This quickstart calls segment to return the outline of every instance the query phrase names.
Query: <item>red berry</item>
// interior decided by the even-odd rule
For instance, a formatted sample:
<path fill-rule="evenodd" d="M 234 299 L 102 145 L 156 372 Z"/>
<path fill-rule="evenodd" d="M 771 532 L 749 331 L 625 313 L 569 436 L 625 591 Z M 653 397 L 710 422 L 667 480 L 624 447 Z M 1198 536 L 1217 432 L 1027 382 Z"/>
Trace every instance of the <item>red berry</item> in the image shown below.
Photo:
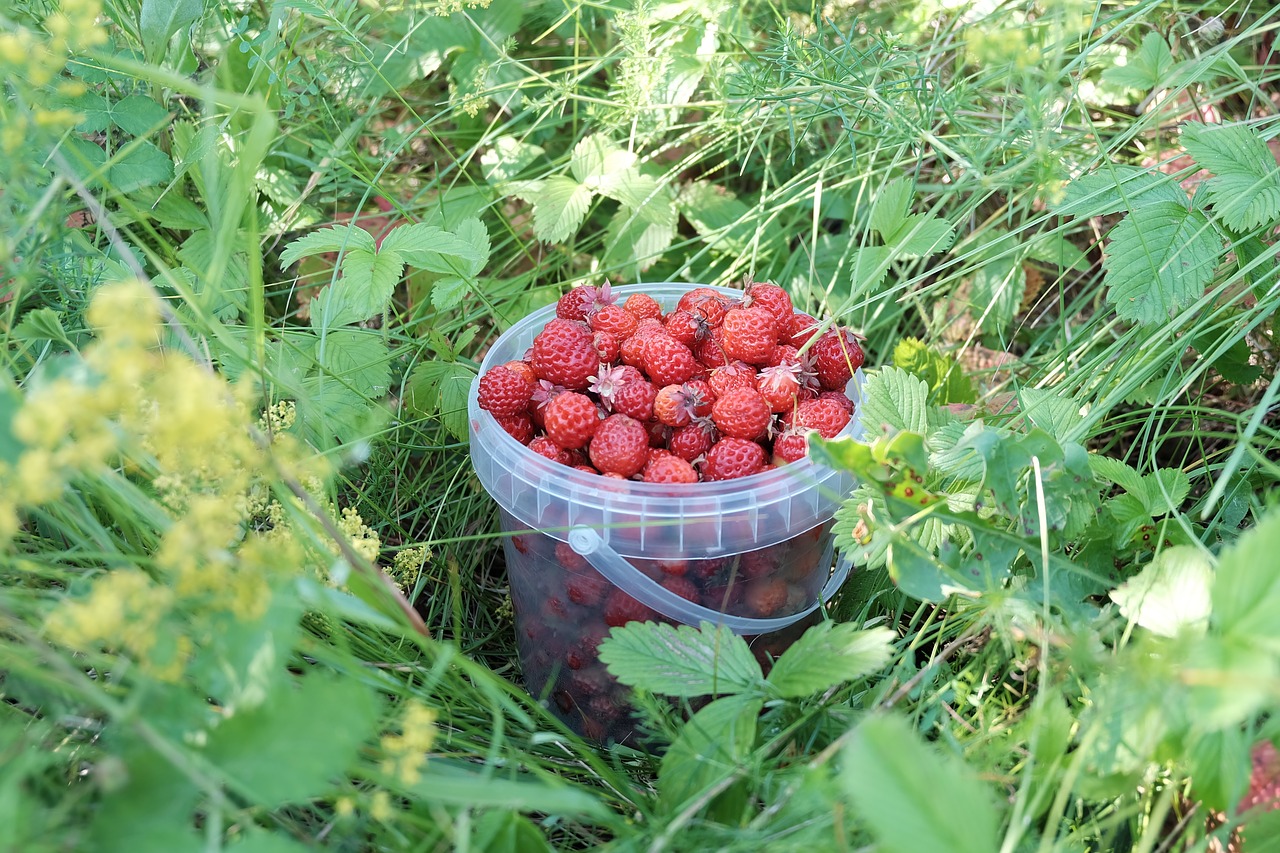
<path fill-rule="evenodd" d="M 638 320 L 651 319 L 661 319 L 662 311 L 660 304 L 649 295 L 642 293 L 634 293 L 627 298 L 623 304 L 624 309 L 633 314 Z"/>
<path fill-rule="evenodd" d="M 669 427 L 657 420 L 651 420 L 644 423 L 649 439 L 650 448 L 664 448 L 669 437 L 670 429 Z"/>
<path fill-rule="evenodd" d="M 784 464 L 796 461 L 807 456 L 808 451 L 807 438 L 807 433 L 801 432 L 788 431 L 776 437 L 773 444 L 773 460 L 775 464 Z"/>
<path fill-rule="evenodd" d="M 761 471 L 765 463 L 764 449 L 755 442 L 733 437 L 726 437 L 715 443 L 708 452 L 703 468 L 703 478 L 708 481 L 725 480 L 749 476 Z"/>
<path fill-rule="evenodd" d="M 571 576 L 566 585 L 566 595 L 571 602 L 586 607 L 595 607 L 603 600 L 612 585 L 592 569 L 588 568 Z"/>
<path fill-rule="evenodd" d="M 724 350 L 727 357 L 759 366 L 768 363 L 778 342 L 777 320 L 766 308 L 731 309 L 724 317 L 722 338 Z"/>
<path fill-rule="evenodd" d="M 691 379 L 699 371 L 699 366 L 692 352 L 688 347 L 666 334 L 655 334 L 646 341 L 643 368 L 653 382 L 659 386 L 682 383 Z"/>
<path fill-rule="evenodd" d="M 522 413 L 506 417 L 497 417 L 496 420 L 505 431 L 522 444 L 528 445 L 534 436 L 534 427 L 529 414 Z"/>
<path fill-rule="evenodd" d="M 802 347 L 814 334 L 818 327 L 817 321 L 808 314 L 797 312 L 792 315 L 786 328 L 782 330 L 785 342 L 797 348 Z"/>
<path fill-rule="evenodd" d="M 651 483 L 694 483 L 699 482 L 697 472 L 689 462 L 673 454 L 670 453 L 652 460 L 644 468 L 644 481 Z"/>
<path fill-rule="evenodd" d="M 698 589 L 693 582 L 684 577 L 674 576 L 668 576 L 662 581 L 661 585 L 668 590 L 689 601 L 697 603 L 699 599 L 699 593 Z"/>
<path fill-rule="evenodd" d="M 817 399 L 800 403 L 796 415 L 796 423 L 799 428 L 816 430 L 824 438 L 834 438 L 850 422 L 850 414 L 846 411 L 834 400 Z"/>
<path fill-rule="evenodd" d="M 677 306 L 678 310 L 684 310 L 697 317 L 702 317 L 709 326 L 719 326 L 722 322 L 728 307 L 726 298 L 716 290 L 709 288 L 698 288 L 683 295 Z"/>
<path fill-rule="evenodd" d="M 852 377 L 854 371 L 861 367 L 864 361 L 864 355 L 856 337 L 850 330 L 834 328 L 824 333 L 814 344 L 812 349 L 817 375 L 822 388 L 828 390 L 843 390 Z"/>
<path fill-rule="evenodd" d="M 562 319 L 582 321 L 593 311 L 606 305 L 612 304 L 616 300 L 610 293 L 610 287 L 607 283 L 598 288 L 591 285 L 580 285 L 572 289 L 561 297 L 557 304 L 556 313 L 557 317 Z"/>
<path fill-rule="evenodd" d="M 497 366 L 490 369 L 479 379 L 478 401 L 479 407 L 498 417 L 508 417 L 516 415 L 528 409 L 534 386 L 523 375 L 503 366 Z"/>
<path fill-rule="evenodd" d="M 776 413 L 786 412 L 795 406 L 798 393 L 800 389 L 799 372 L 799 364 L 783 365 L 764 368 L 759 374 L 758 388 L 760 393 L 770 405 L 772 411 Z"/>
<path fill-rule="evenodd" d="M 579 554 L 566 542 L 557 542 L 554 549 L 555 557 L 559 565 L 570 572 L 592 571 L 586 558 Z M 574 600 L 571 594 L 570 600 Z"/>
<path fill-rule="evenodd" d="M 612 405 L 613 411 L 623 414 L 643 422 L 652 419 L 654 415 L 654 403 L 659 389 L 652 383 L 643 379 L 639 379 L 623 383 L 614 391 Z"/>
<path fill-rule="evenodd" d="M 691 462 L 707 453 L 713 445 L 712 431 L 708 421 L 696 421 L 688 425 L 674 430 L 667 444 L 668 449 L 677 456 Z"/>
<path fill-rule="evenodd" d="M 599 368 L 599 357 L 596 351 L 592 334 L 584 324 L 566 320 L 551 320 L 534 339 L 531 356 L 532 367 L 539 378 L 565 387 L 570 390 L 584 390 Z"/>
<path fill-rule="evenodd" d="M 747 289 L 744 303 L 751 306 L 764 308 L 774 317 L 782 329 L 786 329 L 793 312 L 793 307 L 790 297 L 784 289 L 775 284 L 765 283 L 758 283 L 750 285 Z"/>
<path fill-rule="evenodd" d="M 709 299 L 719 300 L 723 298 L 722 294 L 718 290 L 708 287 L 698 287 L 682 294 L 677 304 L 677 309 L 692 312 L 695 306 L 704 300 Z"/>
<path fill-rule="evenodd" d="M 756 390 L 758 387 L 757 372 L 755 368 L 741 361 L 736 361 L 713 370 L 708 381 L 711 388 L 717 397 L 722 396 L 732 390 L 747 389 Z"/>
<path fill-rule="evenodd" d="M 509 361 L 502 366 L 523 376 L 527 379 L 531 387 L 537 384 L 537 378 L 530 364 L 524 361 Z"/>
<path fill-rule="evenodd" d="M 746 605 L 758 616 L 763 617 L 771 616 L 777 613 L 785 606 L 788 596 L 788 586 L 781 578 L 774 578 L 762 578 L 752 581 L 746 588 L 744 597 Z"/>
<path fill-rule="evenodd" d="M 756 390 L 747 388 L 738 388 L 719 396 L 714 405 L 711 417 L 717 428 L 726 436 L 753 441 L 764 436 L 772 420 L 773 412 L 765 398 Z"/>
<path fill-rule="evenodd" d="M 693 396 L 697 398 L 697 402 L 694 411 L 695 416 L 702 417 L 709 416 L 713 406 L 716 394 L 707 379 L 695 379 L 685 383 L 684 388 Z"/>
<path fill-rule="evenodd" d="M 659 390 L 654 403 L 654 413 L 656 418 L 665 425 L 676 427 L 686 426 L 701 409 L 706 408 L 709 412 L 710 406 L 702 403 L 702 396 L 693 382 L 677 385 L 669 385 Z"/>
<path fill-rule="evenodd" d="M 620 352 L 620 339 L 610 332 L 597 331 L 593 333 L 593 342 L 598 358 L 602 364 L 610 364 L 618 360 Z"/>
<path fill-rule="evenodd" d="M 550 460 L 563 464 L 572 466 L 574 462 L 573 458 L 568 451 L 560 447 L 551 439 L 545 436 L 540 436 L 530 441 L 529 449 Z"/>
<path fill-rule="evenodd" d="M 706 334 L 705 323 L 686 311 L 677 309 L 663 319 L 665 329 L 670 336 L 686 346 L 693 346 L 700 337 Z"/>
<path fill-rule="evenodd" d="M 588 449 L 592 464 L 603 473 L 629 478 L 639 472 L 646 463 L 649 444 L 648 434 L 641 422 L 622 414 L 614 414 L 605 419 L 598 427 Z"/>
<path fill-rule="evenodd" d="M 823 391 L 819 393 L 817 399 L 832 400 L 852 416 L 855 408 L 854 401 L 850 399 L 843 390 L 835 390 L 831 391 Z"/>
<path fill-rule="evenodd" d="M 613 627 L 619 627 L 633 621 L 646 621 L 652 619 L 655 615 L 651 609 L 620 589 L 614 589 L 610 594 L 604 606 L 603 613 L 605 623 Z"/>
<path fill-rule="evenodd" d="M 697 360 L 707 368 L 715 368 L 727 364 L 729 360 L 725 354 L 722 343 L 722 330 L 719 326 L 710 329 L 706 336 L 695 344 L 694 350 Z"/>
<path fill-rule="evenodd" d="M 559 446 L 566 449 L 577 449 L 583 447 L 595 433 L 601 421 L 596 404 L 585 394 L 574 392 L 566 392 L 558 396 L 547 405 L 544 415 L 545 429 L 548 437 Z"/>
<path fill-rule="evenodd" d="M 592 330 L 598 332 L 607 332 L 622 340 L 634 334 L 639 322 L 635 315 L 616 305 L 606 305 L 588 314 L 588 322 Z"/>

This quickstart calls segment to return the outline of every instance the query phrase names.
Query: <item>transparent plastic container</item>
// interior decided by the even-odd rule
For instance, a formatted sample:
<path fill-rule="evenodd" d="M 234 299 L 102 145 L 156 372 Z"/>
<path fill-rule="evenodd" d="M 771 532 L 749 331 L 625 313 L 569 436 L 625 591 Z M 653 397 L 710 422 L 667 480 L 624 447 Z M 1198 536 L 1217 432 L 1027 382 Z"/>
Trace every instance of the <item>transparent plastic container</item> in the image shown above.
<path fill-rule="evenodd" d="M 506 555 L 525 685 L 577 731 L 600 740 L 625 740 L 632 729 L 624 694 L 597 659 L 596 648 L 610 627 L 638 618 L 690 624 L 709 620 L 748 637 L 762 662 L 780 653 L 811 622 L 848 573 L 847 562 L 833 570 L 831 516 L 853 488 L 852 477 L 805 459 L 747 478 L 685 485 L 656 484 L 619 480 L 576 470 L 536 454 L 507 434 L 492 416 L 478 407 L 478 377 L 469 398 L 471 458 L 480 482 L 500 507 Z M 552 304 L 517 322 L 492 345 L 479 371 L 522 357 L 556 309 Z M 620 302 L 631 292 L 645 292 L 670 311 L 683 293 L 699 285 L 666 283 L 613 288 Z M 841 435 L 860 436 L 859 409 Z M 859 373 L 846 389 L 858 402 Z M 720 289 L 731 298 L 741 298 L 741 291 Z"/>

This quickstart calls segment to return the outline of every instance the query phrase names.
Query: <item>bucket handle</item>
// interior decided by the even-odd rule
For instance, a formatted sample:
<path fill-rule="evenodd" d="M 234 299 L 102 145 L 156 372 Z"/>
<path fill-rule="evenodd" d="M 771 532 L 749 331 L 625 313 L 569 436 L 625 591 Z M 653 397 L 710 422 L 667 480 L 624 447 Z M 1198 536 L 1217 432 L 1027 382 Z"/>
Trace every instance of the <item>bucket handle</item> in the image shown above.
<path fill-rule="evenodd" d="M 607 544 L 596 530 L 579 524 L 568 531 L 568 543 L 575 552 L 583 557 L 602 575 L 616 586 L 625 590 L 634 598 L 662 615 L 687 625 L 696 625 L 703 621 L 725 626 L 738 635 L 753 635 L 770 633 L 787 627 L 806 617 L 828 601 L 843 584 L 851 568 L 852 560 L 847 554 L 843 555 L 815 603 L 801 612 L 783 617 L 757 618 L 734 616 L 696 604 L 665 588 L 640 572 Z"/>

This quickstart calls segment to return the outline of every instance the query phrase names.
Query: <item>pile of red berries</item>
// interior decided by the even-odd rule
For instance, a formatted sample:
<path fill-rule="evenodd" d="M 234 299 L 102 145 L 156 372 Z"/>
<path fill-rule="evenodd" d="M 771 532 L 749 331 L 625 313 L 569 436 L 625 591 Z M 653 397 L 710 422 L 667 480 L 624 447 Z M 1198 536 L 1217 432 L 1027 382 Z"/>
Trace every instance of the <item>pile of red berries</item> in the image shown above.
<path fill-rule="evenodd" d="M 511 436 L 541 455 L 583 471 L 659 483 L 689 483 L 745 477 L 806 456 L 808 432 L 834 438 L 849 423 L 855 406 L 844 390 L 865 359 L 856 334 L 835 326 L 816 338 L 820 323 L 808 315 L 794 310 L 788 294 L 775 284 L 749 284 L 740 300 L 706 286 L 692 289 L 665 315 L 658 301 L 643 293 L 633 293 L 619 306 L 608 287 L 578 286 L 559 299 L 554 318 L 538 333 L 524 359 L 493 367 L 480 377 L 478 401 Z"/>

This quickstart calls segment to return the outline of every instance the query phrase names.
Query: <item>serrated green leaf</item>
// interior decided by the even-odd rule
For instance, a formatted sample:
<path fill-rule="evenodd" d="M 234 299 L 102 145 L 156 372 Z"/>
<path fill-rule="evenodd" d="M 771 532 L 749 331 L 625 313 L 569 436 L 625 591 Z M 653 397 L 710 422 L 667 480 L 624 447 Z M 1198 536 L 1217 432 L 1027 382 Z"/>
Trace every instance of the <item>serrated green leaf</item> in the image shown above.
<path fill-rule="evenodd" d="M 1181 144 L 1200 166 L 1209 170 L 1214 175 L 1202 186 L 1215 213 L 1233 230 L 1245 232 L 1270 224 L 1280 215 L 1280 167 L 1266 143 L 1250 127 L 1240 124 L 1214 125 L 1187 123 L 1182 127 Z"/>
<path fill-rule="evenodd" d="M 270 808 L 307 799 L 329 790 L 333 781 L 356 759 L 364 742 L 374 735 L 380 705 L 373 691 L 357 680 L 336 678 L 313 674 L 275 693 L 269 702 L 234 715 L 211 732 L 204 754 L 255 803 Z"/>
<path fill-rule="evenodd" d="M 538 239 L 547 242 L 561 242 L 576 232 L 585 218 L 594 194 L 592 190 L 566 176 L 552 176 L 539 183 L 537 191 L 528 197 L 534 207 L 534 232 Z"/>
<path fill-rule="evenodd" d="M 111 119 L 120 129 L 134 136 L 144 136 L 164 126 L 169 117 L 168 111 L 160 104 L 151 98 L 141 95 L 129 95 L 111 106 Z"/>
<path fill-rule="evenodd" d="M 1151 32 L 1145 36 L 1139 49 L 1135 51 L 1130 51 L 1125 65 L 1117 65 L 1103 71 L 1103 80 L 1109 84 L 1148 91 L 1167 83 L 1173 70 L 1178 66 L 1165 39 L 1157 33 Z"/>
<path fill-rule="evenodd" d="M 280 265 L 284 268 L 291 266 L 303 257 L 330 252 L 363 250 L 371 254 L 377 251 L 375 239 L 369 232 L 359 226 L 347 225 L 335 225 L 312 232 L 286 246 L 280 257 Z"/>
<path fill-rule="evenodd" d="M 384 396 L 388 390 L 391 354 L 386 343 L 379 332 L 365 329 L 335 329 L 325 335 L 322 345 L 321 366 L 336 378 L 348 384 L 362 395 L 374 399 Z"/>
<path fill-rule="evenodd" d="M 1213 585 L 1212 598 L 1212 621 L 1217 630 L 1224 635 L 1265 641 L 1274 648 L 1280 646 L 1280 628 L 1274 615 L 1280 610 L 1280 561 L 1274 557 L 1280 550 L 1280 510 L 1273 509 L 1261 518 L 1257 526 L 1243 534 L 1236 543 L 1221 555 Z"/>
<path fill-rule="evenodd" d="M 676 221 L 673 208 L 670 220 L 655 222 L 649 214 L 644 214 L 624 206 L 617 211 L 610 221 L 606 234 L 606 260 L 609 265 L 622 269 L 643 272 L 657 262 L 674 237 Z"/>
<path fill-rule="evenodd" d="M 1210 589 L 1213 571 L 1209 558 L 1202 549 L 1191 546 L 1176 546 L 1163 550 L 1138 574 L 1110 592 L 1110 597 L 1125 618 L 1158 635 L 1172 637 L 1184 629 L 1202 633 L 1210 614 Z"/>
<path fill-rule="evenodd" d="M 475 282 L 455 277 L 439 279 L 432 285 L 431 296 L 432 304 L 437 310 L 446 311 L 451 310 L 459 305 Z"/>
<path fill-rule="evenodd" d="M 1107 164 L 1101 170 L 1074 180 L 1065 186 L 1063 200 L 1055 209 L 1059 215 L 1085 218 L 1135 210 L 1139 207 L 1157 202 L 1170 202 L 1186 207 L 1188 195 L 1178 184 L 1162 173 L 1146 171 L 1137 167 Z"/>
<path fill-rule="evenodd" d="M 92 849 L 106 853 L 167 853 L 198 850 L 201 839 L 192 826 L 194 810 L 200 793 L 180 770 L 153 750 L 140 745 L 119 752 L 127 773 L 123 787 L 106 794 L 94 810 L 85 833 Z"/>
<path fill-rule="evenodd" d="M 725 627 L 703 623 L 697 628 L 686 625 L 674 626 L 662 623 L 633 623 L 611 630 L 608 638 L 599 647 L 599 658 L 620 683 L 656 694 L 688 698 L 721 694 L 745 693 L 760 689 L 764 677 L 758 663 L 744 640 Z"/>
<path fill-rule="evenodd" d="M 1055 265 L 1063 269 L 1088 270 L 1090 263 L 1085 253 L 1063 235 L 1057 231 L 1039 234 L 1031 240 L 1028 246 L 1028 257 L 1036 260 Z"/>
<path fill-rule="evenodd" d="M 1106 482 L 1118 485 L 1127 492 L 1136 496 L 1141 500 L 1145 502 L 1145 486 L 1141 477 L 1136 470 L 1119 460 L 1099 454 L 1090 454 L 1089 459 L 1090 468 L 1096 476 Z"/>
<path fill-rule="evenodd" d="M 472 216 L 463 219 L 454 228 L 455 235 L 473 248 L 474 252 L 474 258 L 470 263 L 467 271 L 472 278 L 478 276 L 487 263 L 491 253 L 491 242 L 486 226 L 478 217 Z"/>
<path fill-rule="evenodd" d="M 367 438 L 379 429 L 386 418 L 386 413 L 381 407 L 374 405 L 363 395 L 339 381 L 323 375 L 314 375 L 303 379 L 297 401 L 299 409 L 299 428 L 304 439 L 318 449 L 328 449 L 336 441 L 342 444 L 348 444 Z"/>
<path fill-rule="evenodd" d="M 750 754 L 756 740 L 757 722 L 764 701 L 750 694 L 720 697 L 700 710 L 684 724 L 662 759 L 658 782 L 661 800 L 671 810 L 678 810 L 690 797 L 699 796 L 739 768 Z"/>
<path fill-rule="evenodd" d="M 885 627 L 859 631 L 856 625 L 848 623 L 823 622 L 811 627 L 777 659 L 767 679 L 773 693 L 784 698 L 798 698 L 810 695 L 841 683 L 861 678 L 882 668 L 891 656 L 894 633 Z"/>
<path fill-rule="evenodd" d="M 1253 363 L 1253 350 L 1246 339 L 1240 338 L 1235 330 L 1231 330 L 1225 335 L 1220 336 L 1212 333 L 1193 337 L 1191 344 L 1203 358 L 1212 358 L 1213 367 L 1229 382 L 1241 385 L 1251 384 L 1262 375 L 1264 369 L 1261 364 Z M 1218 350 L 1223 341 L 1230 341 L 1229 345 L 1215 356 L 1210 355 Z M 1240 251 L 1237 245 L 1235 251 Z"/>
<path fill-rule="evenodd" d="M 344 257 L 341 266 L 343 277 L 337 284 L 350 290 L 349 303 L 362 321 L 384 311 L 403 273 L 404 262 L 396 251 L 386 250 L 374 253 L 363 249 L 349 251 Z"/>
<path fill-rule="evenodd" d="M 1222 240 L 1203 212 L 1169 202 L 1156 202 L 1136 209 L 1112 230 L 1103 265 L 1106 272 L 1107 298 L 1122 319 L 1145 324 L 1164 322 L 1203 294 L 1222 252 Z"/>
<path fill-rule="evenodd" d="M 173 176 L 173 161 L 157 147 L 148 141 L 135 141 L 128 144 L 123 156 L 114 157 L 108 168 L 107 179 L 110 185 L 119 193 L 128 193 L 144 187 L 160 185 L 168 182 Z"/>
<path fill-rule="evenodd" d="M 362 304 L 358 302 L 352 289 L 346 286 L 342 280 L 321 289 L 308 304 L 311 327 L 316 330 L 334 329 L 366 319 L 362 311 Z"/>
<path fill-rule="evenodd" d="M 945 755 L 923 743 L 906 721 L 896 716 L 872 716 L 860 724 L 843 752 L 839 779 L 855 811 L 881 843 L 877 848 L 885 853 L 921 853 L 925 851 L 947 851 L 951 853 L 987 853 L 999 849 L 999 817 L 991 791 L 965 763 L 953 755 Z"/>
<path fill-rule="evenodd" d="M 918 258 L 939 252 L 947 251 L 952 245 L 955 235 L 951 224 L 940 218 L 924 214 L 914 214 L 906 217 L 896 232 L 886 238 L 886 242 L 894 247 L 896 255 L 903 258 Z"/>
<path fill-rule="evenodd" d="M 142 0 L 139 17 L 139 29 L 146 58 L 153 63 L 163 60 L 168 51 L 171 38 L 182 29 L 190 26 L 200 19 L 204 11 L 202 0 Z"/>
<path fill-rule="evenodd" d="M 731 254 L 737 254 L 745 251 L 750 239 L 749 208 L 730 191 L 708 182 L 694 181 L 682 187 L 675 202 L 680 214 L 690 223 L 697 234 L 715 251 Z"/>
<path fill-rule="evenodd" d="M 1074 431 L 1083 421 L 1078 402 L 1071 398 L 1061 396 L 1051 389 L 1024 388 L 1019 391 L 1020 410 L 1034 426 L 1041 428 L 1061 442 L 1071 437 Z"/>
<path fill-rule="evenodd" d="M 467 409 L 470 387 L 476 374 L 465 365 L 454 361 L 433 361 L 420 363 L 410 375 L 404 406 L 421 417 L 439 416 L 446 429 L 459 440 L 467 439 Z"/>
<path fill-rule="evenodd" d="M 609 195 L 619 179 L 628 173 L 635 174 L 634 169 L 637 158 L 635 154 L 621 148 L 612 140 L 600 133 L 595 133 L 581 140 L 575 147 L 571 157 L 570 170 L 574 178 L 592 191 Z"/>
<path fill-rule="evenodd" d="M 985 260 L 973 274 L 969 296 L 973 312 L 983 323 L 1002 328 L 1009 325 L 1016 316 L 1025 293 L 1026 275 L 1018 254 L 1001 254 Z"/>
<path fill-rule="evenodd" d="M 486 181 L 492 185 L 512 180 L 544 153 L 544 149 L 538 145 L 527 143 L 510 136 L 501 136 L 494 140 L 491 147 L 480 158 L 481 165 Z"/>
<path fill-rule="evenodd" d="M 867 245 L 852 249 L 849 254 L 849 264 L 852 295 L 861 295 L 878 288 L 888 274 L 888 266 L 893 254 L 892 247 Z"/>
<path fill-rule="evenodd" d="M 46 306 L 26 312 L 12 331 L 12 336 L 25 341 L 50 341 L 60 343 L 71 349 L 75 348 L 61 323 L 61 315 Z"/>
<path fill-rule="evenodd" d="M 913 185 L 906 177 L 898 177 L 888 182 L 877 191 L 870 218 L 870 227 L 881 235 L 883 242 L 890 243 L 906 221 L 913 197 Z"/>
<path fill-rule="evenodd" d="M 1177 469 L 1161 468 L 1143 477 L 1144 497 L 1144 504 L 1151 516 L 1157 517 L 1176 511 L 1190 491 L 1190 480 L 1186 473 Z"/>
<path fill-rule="evenodd" d="M 1252 767 L 1250 735 L 1244 727 L 1235 726 L 1223 730 L 1201 732 L 1189 740 L 1187 761 L 1190 773 L 1195 782 L 1197 795 L 1211 810 L 1228 813 L 1243 799 L 1248 791 Z M 1261 846 L 1256 820 L 1248 819 L 1248 853 L 1276 853 L 1276 844 Z"/>
<path fill-rule="evenodd" d="M 884 366 L 868 378 L 864 387 L 861 417 L 866 428 L 870 433 L 897 431 L 925 433 L 928 427 L 928 385 L 922 380 L 896 367 Z"/>
<path fill-rule="evenodd" d="M 394 227 L 383 239 L 379 252 L 396 252 L 406 263 L 419 268 L 443 274 L 457 274 L 460 270 L 469 272 L 478 261 L 482 266 L 487 257 L 488 240 L 486 232 L 482 245 L 438 227 L 421 223 L 412 223 Z M 440 256 L 448 256 L 456 260 L 452 264 Z"/>

